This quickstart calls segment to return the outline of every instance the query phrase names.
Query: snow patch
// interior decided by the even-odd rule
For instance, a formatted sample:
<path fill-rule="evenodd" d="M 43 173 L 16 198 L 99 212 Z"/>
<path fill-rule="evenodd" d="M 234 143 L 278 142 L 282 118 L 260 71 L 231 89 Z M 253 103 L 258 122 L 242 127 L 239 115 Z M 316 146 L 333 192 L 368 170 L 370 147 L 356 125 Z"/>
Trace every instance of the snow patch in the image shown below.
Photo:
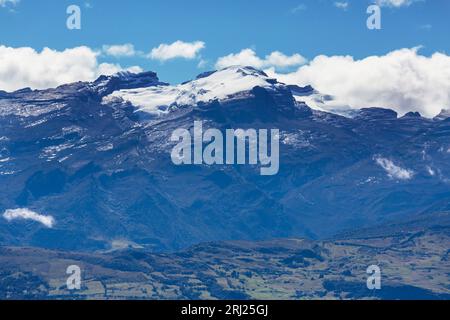
<path fill-rule="evenodd" d="M 12 171 L 10 170 L 8 171 L 0 171 L 0 175 L 12 175 L 16 173 L 16 171 Z"/>
<path fill-rule="evenodd" d="M 292 146 L 298 148 L 307 148 L 312 147 L 312 144 L 309 139 L 306 133 L 300 130 L 299 129 L 298 133 L 284 133 L 284 132 L 281 134 L 280 141 L 282 144 Z"/>
<path fill-rule="evenodd" d="M 57 155 L 59 153 L 63 151 L 74 147 L 74 144 L 67 143 L 59 145 L 45 147 L 42 151 L 40 158 L 54 159 Z"/>
<path fill-rule="evenodd" d="M 84 129 L 78 126 L 74 125 L 73 125 L 71 126 L 70 126 L 62 128 L 62 132 L 64 135 L 76 133 L 80 134 L 83 133 Z"/>
<path fill-rule="evenodd" d="M 112 150 L 114 147 L 115 146 L 111 143 L 108 143 L 108 144 L 101 146 L 97 147 L 97 151 L 102 152 L 104 152 Z"/>
<path fill-rule="evenodd" d="M 333 113 L 339 115 L 350 118 L 352 118 L 354 111 L 347 105 L 344 102 L 336 100 L 334 98 L 315 92 L 309 95 L 297 95 L 293 92 L 293 96 L 296 102 L 305 104 L 312 109 L 317 111 Z"/>

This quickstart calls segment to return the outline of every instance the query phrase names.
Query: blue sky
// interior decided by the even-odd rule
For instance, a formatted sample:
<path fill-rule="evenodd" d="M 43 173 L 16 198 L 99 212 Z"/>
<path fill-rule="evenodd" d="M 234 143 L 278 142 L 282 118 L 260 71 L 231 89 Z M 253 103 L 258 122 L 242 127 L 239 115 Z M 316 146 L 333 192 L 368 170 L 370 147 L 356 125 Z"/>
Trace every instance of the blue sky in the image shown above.
<path fill-rule="evenodd" d="M 0 32 L 0 45 L 11 47 L 31 47 L 39 51 L 46 47 L 58 50 L 85 45 L 97 51 L 105 45 L 132 44 L 141 54 L 128 57 L 116 57 L 101 55 L 98 61 L 119 64 L 124 67 L 138 65 L 144 69 L 156 71 L 162 80 L 173 83 L 187 80 L 208 69 L 213 69 L 218 58 L 249 48 L 262 58 L 275 50 L 289 56 L 297 53 L 309 60 L 320 54 L 333 55 L 350 55 L 358 59 L 373 55 L 382 55 L 397 49 L 424 46 L 420 54 L 429 55 L 437 51 L 446 53 L 450 52 L 449 34 L 450 30 L 450 0 L 423 0 L 397 7 L 389 6 L 382 7 L 382 30 L 370 30 L 366 28 L 366 8 L 374 1 L 364 0 L 337 1 L 349 3 L 346 9 L 338 8 L 333 0 L 297 0 L 271 1 L 267 0 L 249 1 L 234 0 L 220 1 L 202 0 L 192 1 L 92 0 L 86 1 L 66 0 L 21 0 L 17 3 L 11 0 L 0 0 Z M 145 56 L 153 49 L 163 43 L 169 44 L 178 40 L 186 42 L 204 41 L 204 48 L 198 51 L 193 59 L 178 58 L 162 62 Z M 82 30 L 67 30 L 66 25 L 66 8 L 71 4 L 80 5 L 82 12 Z"/>

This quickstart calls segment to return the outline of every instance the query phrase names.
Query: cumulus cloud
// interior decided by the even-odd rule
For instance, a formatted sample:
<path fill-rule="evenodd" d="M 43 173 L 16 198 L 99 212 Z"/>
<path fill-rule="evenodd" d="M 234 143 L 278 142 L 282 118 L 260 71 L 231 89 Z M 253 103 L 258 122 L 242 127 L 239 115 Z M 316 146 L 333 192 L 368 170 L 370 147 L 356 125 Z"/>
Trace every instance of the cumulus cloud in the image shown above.
<path fill-rule="evenodd" d="M 104 45 L 103 48 L 103 52 L 108 55 L 116 57 L 130 57 L 136 55 L 137 53 L 134 47 L 134 45 L 127 43 L 129 44 L 115 45 Z"/>
<path fill-rule="evenodd" d="M 377 0 L 374 2 L 380 6 L 389 7 L 394 7 L 398 8 L 399 7 L 403 7 L 408 6 L 415 2 L 424 1 L 426 0 Z"/>
<path fill-rule="evenodd" d="M 184 42 L 179 40 L 171 44 L 161 44 L 157 47 L 152 49 L 149 55 L 149 58 L 163 62 L 169 60 L 177 58 L 189 59 L 193 59 L 197 58 L 200 51 L 205 48 L 205 43 L 201 41 L 189 42 Z"/>
<path fill-rule="evenodd" d="M 411 170 L 403 168 L 395 164 L 391 160 L 384 158 L 380 157 L 376 157 L 375 160 L 377 164 L 383 168 L 392 179 L 405 180 L 409 180 L 414 176 L 414 172 Z"/>
<path fill-rule="evenodd" d="M 307 61 L 304 57 L 299 54 L 288 56 L 278 51 L 275 51 L 268 55 L 263 58 L 258 57 L 255 51 L 251 49 L 247 48 L 242 50 L 238 53 L 234 54 L 230 54 L 226 56 L 219 58 L 216 63 L 216 68 L 220 69 L 223 68 L 235 65 L 239 65 L 250 66 L 257 68 L 284 68 L 302 65 Z"/>
<path fill-rule="evenodd" d="M 332 95 L 338 100 L 343 102 L 356 109 L 367 107 L 381 107 L 390 108 L 396 111 L 401 115 L 411 111 L 417 111 L 428 117 L 433 117 L 439 114 L 441 110 L 450 108 L 450 56 L 443 53 L 435 53 L 429 57 L 418 54 L 419 48 L 397 50 L 382 56 L 370 56 L 361 60 L 357 60 L 350 56 L 330 56 L 320 55 L 294 72 L 286 74 L 278 73 L 272 68 L 265 70 L 269 75 L 289 84 L 296 84 L 302 86 L 311 85 L 323 93 Z"/>
<path fill-rule="evenodd" d="M 110 75 L 123 71 L 128 71 L 134 73 L 138 73 L 143 72 L 142 68 L 138 66 L 133 66 L 126 68 L 124 68 L 118 64 L 102 63 L 100 64 L 99 64 L 97 69 L 96 72 L 96 76 L 92 79 L 87 79 L 89 80 L 93 80 L 99 76 L 100 75 Z"/>
<path fill-rule="evenodd" d="M 265 60 L 263 61 L 263 65 L 265 65 L 282 68 L 296 66 L 301 65 L 307 62 L 307 61 L 304 57 L 299 54 L 294 54 L 290 56 L 288 56 L 278 51 L 273 51 L 270 55 L 266 56 Z"/>
<path fill-rule="evenodd" d="M 91 81 L 103 74 L 109 75 L 124 70 L 119 64 L 99 63 L 97 59 L 99 52 L 95 51 L 88 47 L 82 46 L 59 51 L 48 48 L 44 48 L 41 52 L 29 47 L 11 48 L 13 47 L 0 46 L 0 90 L 12 91 L 26 87 L 30 87 L 34 89 L 42 89 L 56 86 L 67 83 L 79 81 Z M 140 67 L 132 67 L 131 70 L 138 70 Z"/>
<path fill-rule="evenodd" d="M 30 220 L 38 222 L 42 224 L 48 228 L 52 228 L 54 226 L 55 222 L 54 218 L 52 216 L 39 214 L 26 208 L 21 208 L 19 209 L 9 209 L 4 212 L 3 216 L 7 221 L 18 220 L 16 219 L 23 220 Z"/>

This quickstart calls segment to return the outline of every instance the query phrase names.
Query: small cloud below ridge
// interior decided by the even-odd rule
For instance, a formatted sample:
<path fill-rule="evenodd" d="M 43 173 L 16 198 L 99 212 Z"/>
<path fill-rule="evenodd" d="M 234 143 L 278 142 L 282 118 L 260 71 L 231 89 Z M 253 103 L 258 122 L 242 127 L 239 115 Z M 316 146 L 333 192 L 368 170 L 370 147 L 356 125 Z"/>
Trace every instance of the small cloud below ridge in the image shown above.
<path fill-rule="evenodd" d="M 392 161 L 388 159 L 381 157 L 375 157 L 375 159 L 374 159 L 378 165 L 384 169 L 390 178 L 400 180 L 408 180 L 412 179 L 414 175 L 414 171 L 407 169 L 401 167 L 397 165 Z"/>
<path fill-rule="evenodd" d="M 20 220 L 31 220 L 40 223 L 46 227 L 48 228 L 52 228 L 55 224 L 55 220 L 52 216 L 39 214 L 26 208 L 21 208 L 17 209 L 9 209 L 4 212 L 3 216 L 7 221 Z"/>

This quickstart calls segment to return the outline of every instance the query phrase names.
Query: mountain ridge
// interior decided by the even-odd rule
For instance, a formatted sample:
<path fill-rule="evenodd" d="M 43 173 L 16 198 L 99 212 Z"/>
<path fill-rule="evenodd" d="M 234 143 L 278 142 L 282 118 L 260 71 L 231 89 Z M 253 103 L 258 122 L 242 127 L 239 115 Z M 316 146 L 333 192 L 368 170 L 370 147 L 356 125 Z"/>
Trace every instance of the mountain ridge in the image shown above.
<path fill-rule="evenodd" d="M 262 71 L 250 66 L 232 66 L 219 70 L 206 71 L 198 75 L 193 79 L 174 86 L 160 81 L 156 73 L 152 71 L 144 71 L 139 73 L 135 73 L 130 71 L 121 71 L 111 75 L 102 75 L 91 82 L 78 82 L 63 84 L 55 88 L 35 90 L 28 88 L 23 88 L 12 92 L 0 91 L 0 97 L 5 98 L 13 98 L 24 94 L 54 92 L 68 88 L 78 90 L 82 93 L 86 90 L 92 91 L 102 98 L 117 92 L 135 89 L 142 89 L 154 87 L 174 87 L 186 85 L 228 71 L 232 74 L 240 74 L 243 76 L 254 76 L 263 78 L 269 84 L 273 85 L 278 84 L 284 86 L 291 91 L 292 95 L 298 102 L 316 110 L 351 117 L 355 116 L 359 112 L 381 109 L 383 108 L 375 107 L 352 109 L 348 106 L 344 104 L 339 105 L 339 101 L 332 104 L 338 103 L 339 107 L 333 106 L 324 109 L 325 104 L 331 102 L 335 99 L 331 95 L 322 94 L 309 85 L 302 87 L 295 85 L 282 83 L 270 77 Z M 443 108 L 441 113 L 434 118 L 434 120 L 444 120 L 450 117 L 449 111 Z M 235 89 L 234 94 L 246 91 L 258 86 L 247 82 L 245 90 Z M 410 111 L 403 116 L 409 116 L 417 113 Z M 200 89 L 200 94 L 203 94 L 209 90 Z M 162 104 L 160 105 L 153 105 L 153 107 L 162 107 L 166 105 Z M 185 104 L 192 104 L 196 101 L 190 101 Z M 201 102 L 212 102 L 213 99 Z M 174 99 L 171 104 L 176 103 Z M 191 86 L 190 91 L 194 90 Z M 134 105 L 136 108 L 140 105 Z M 384 109 L 388 111 L 392 109 Z"/>

